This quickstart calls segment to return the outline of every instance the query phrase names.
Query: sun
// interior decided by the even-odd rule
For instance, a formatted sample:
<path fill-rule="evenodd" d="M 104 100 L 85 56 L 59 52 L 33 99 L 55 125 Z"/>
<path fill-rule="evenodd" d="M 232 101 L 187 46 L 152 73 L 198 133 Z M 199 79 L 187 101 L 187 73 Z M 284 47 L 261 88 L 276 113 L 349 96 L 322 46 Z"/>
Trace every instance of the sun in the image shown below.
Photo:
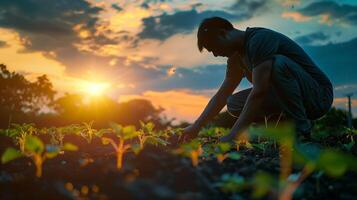
<path fill-rule="evenodd" d="M 82 90 L 83 92 L 88 94 L 92 96 L 98 96 L 103 95 L 104 91 L 110 87 L 110 84 L 108 83 L 90 82 L 85 82 L 84 84 L 83 82 L 83 86 Z"/>

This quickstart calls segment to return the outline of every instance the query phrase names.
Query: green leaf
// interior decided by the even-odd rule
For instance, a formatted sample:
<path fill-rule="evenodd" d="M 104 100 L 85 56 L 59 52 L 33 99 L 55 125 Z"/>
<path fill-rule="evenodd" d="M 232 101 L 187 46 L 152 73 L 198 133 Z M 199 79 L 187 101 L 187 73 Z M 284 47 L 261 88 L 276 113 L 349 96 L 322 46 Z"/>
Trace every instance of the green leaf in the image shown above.
<path fill-rule="evenodd" d="M 114 132 L 117 136 L 121 136 L 122 135 L 122 131 L 123 127 L 120 125 L 116 123 L 110 123 L 110 127 L 112 128 Z"/>
<path fill-rule="evenodd" d="M 150 144 L 157 145 L 159 144 L 165 146 L 169 143 L 168 142 L 160 138 L 152 136 L 150 136 L 148 137 L 146 142 Z"/>
<path fill-rule="evenodd" d="M 244 188 L 245 184 L 245 182 L 244 177 L 243 177 L 238 174 L 223 174 L 221 178 L 221 181 L 217 184 L 215 185 L 219 186 L 222 191 L 226 193 L 235 193 L 240 191 Z"/>
<path fill-rule="evenodd" d="M 3 164 L 15 159 L 23 156 L 23 154 L 17 150 L 13 148 L 7 148 L 3 154 L 2 153 L 1 161 Z"/>
<path fill-rule="evenodd" d="M 46 158 L 50 158 L 49 159 L 53 158 L 57 156 L 59 152 L 46 152 L 45 154 Z"/>
<path fill-rule="evenodd" d="M 125 126 L 123 129 L 123 135 L 122 135 L 124 140 L 130 139 L 134 137 L 135 137 L 140 134 L 140 131 L 136 131 L 136 130 L 135 126 L 129 125 L 130 126 Z"/>
<path fill-rule="evenodd" d="M 146 124 L 140 120 L 140 123 L 142 128 L 145 132 L 150 133 L 153 131 L 155 125 L 151 122 L 146 123 Z"/>
<path fill-rule="evenodd" d="M 230 150 L 231 148 L 231 147 L 230 143 L 229 143 L 223 142 L 225 143 L 219 143 L 215 146 L 217 147 L 216 150 L 217 151 L 219 152 L 217 153 L 224 153 Z"/>
<path fill-rule="evenodd" d="M 262 198 L 264 196 L 268 193 L 270 189 L 274 187 L 274 179 L 270 174 L 263 172 L 258 172 L 255 176 L 253 180 L 253 190 L 252 197 L 256 199 L 258 198 Z"/>
<path fill-rule="evenodd" d="M 41 154 L 44 150 L 44 145 L 42 141 L 37 137 L 36 136 L 28 135 L 25 139 L 25 149 L 31 152 L 38 153 L 36 154 Z"/>
<path fill-rule="evenodd" d="M 109 144 L 112 139 L 104 137 L 102 137 L 101 140 L 102 140 L 102 144 L 106 145 Z"/>
<path fill-rule="evenodd" d="M 352 141 L 351 142 L 347 144 L 343 144 L 343 146 L 346 150 L 351 151 L 352 147 L 356 144 L 354 143 L 356 142 Z"/>
<path fill-rule="evenodd" d="M 77 151 L 78 149 L 79 148 L 75 145 L 71 143 L 65 143 L 62 148 L 62 150 L 69 151 Z"/>
<path fill-rule="evenodd" d="M 228 154 L 228 158 L 235 160 L 237 160 L 241 158 L 241 154 L 237 152 L 232 152 Z"/>
<path fill-rule="evenodd" d="M 354 159 L 354 163 L 355 162 L 357 161 L 355 159 L 334 151 L 329 150 L 325 150 L 322 154 L 318 162 L 318 167 L 321 168 L 326 171 L 327 174 L 333 177 L 337 177 L 341 176 L 347 171 L 349 166 L 349 162 L 353 160 Z"/>
<path fill-rule="evenodd" d="M 262 151 L 266 150 L 265 149 L 265 145 L 262 143 L 258 143 L 260 144 L 252 144 L 253 147 L 258 149 Z"/>
<path fill-rule="evenodd" d="M 279 125 L 277 128 L 270 126 L 267 128 L 261 126 L 255 127 L 250 127 L 248 131 L 249 131 L 249 134 L 259 136 L 267 137 L 271 139 L 279 141 L 281 143 L 286 143 L 287 141 L 292 142 L 294 138 L 294 128 L 292 124 L 287 123 Z"/>
<path fill-rule="evenodd" d="M 141 148 L 139 144 L 137 143 L 134 144 L 133 145 L 132 143 L 131 148 L 136 155 L 139 154 L 142 149 Z"/>

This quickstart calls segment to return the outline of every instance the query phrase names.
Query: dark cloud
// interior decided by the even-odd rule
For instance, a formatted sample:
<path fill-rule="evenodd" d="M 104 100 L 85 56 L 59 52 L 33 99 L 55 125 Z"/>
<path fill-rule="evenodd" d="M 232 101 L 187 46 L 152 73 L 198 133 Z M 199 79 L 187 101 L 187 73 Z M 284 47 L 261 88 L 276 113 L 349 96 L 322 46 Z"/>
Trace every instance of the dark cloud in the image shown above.
<path fill-rule="evenodd" d="M 91 45 L 90 47 L 95 49 L 102 45 L 109 44 L 116 44 L 116 41 L 108 38 L 102 34 L 95 34 L 99 19 L 98 15 L 102 10 L 102 8 L 96 7 L 84 0 L 58 0 L 54 1 L 40 0 L 0 0 L 0 27 L 8 28 L 16 30 L 25 41 L 26 39 L 25 48 L 22 52 L 40 51 L 45 53 L 52 52 L 56 54 L 56 59 L 62 63 L 70 70 L 79 68 L 83 68 L 84 64 L 90 61 L 97 62 L 103 60 L 107 62 L 108 58 L 101 58 L 85 52 L 80 52 L 75 45 L 84 42 Z M 80 37 L 78 31 L 87 31 L 87 37 Z"/>
<path fill-rule="evenodd" d="M 87 28 L 92 29 L 97 19 L 95 16 L 102 9 L 98 7 L 91 7 L 89 3 L 83 0 L 74 1 L 68 0 L 49 1 L 43 0 L 19 0 L 15 1 L 11 0 L 2 0 L 0 3 L 0 26 L 7 28 L 13 28 L 20 31 L 36 34 L 36 33 L 56 36 L 72 34 L 73 30 L 72 29 L 75 24 L 83 23 Z"/>
<path fill-rule="evenodd" d="M 199 24 L 203 19 L 208 17 L 217 16 L 225 18 L 229 20 L 234 20 L 246 18 L 245 14 L 236 15 L 223 11 L 204 11 L 199 13 L 194 9 L 186 11 L 180 11 L 170 15 L 166 13 L 162 14 L 162 15 L 145 18 L 143 20 L 143 28 L 142 32 L 138 34 L 139 37 L 145 39 L 151 39 L 164 40 L 175 34 L 184 33 L 189 33 L 193 31 Z"/>
<path fill-rule="evenodd" d="M 3 48 L 8 46 L 8 45 L 5 41 L 1 41 L 0 39 L 0 48 Z"/>
<path fill-rule="evenodd" d="M 123 8 L 116 4 L 112 4 L 111 7 L 119 12 L 123 10 Z"/>
<path fill-rule="evenodd" d="M 176 89 L 187 88 L 195 90 L 206 89 L 213 89 L 218 87 L 224 78 L 226 69 L 225 65 L 210 65 L 206 66 L 191 68 L 177 68 L 174 75 L 168 77 L 167 73 L 170 67 L 161 66 L 161 67 L 157 69 L 153 69 L 140 67 L 131 68 L 133 71 L 129 72 L 130 68 L 126 70 L 126 76 L 129 77 L 131 82 L 138 86 L 136 92 L 142 92 L 147 90 L 164 91 L 172 89 Z"/>
<path fill-rule="evenodd" d="M 162 3 L 170 0 L 144 0 L 141 4 L 140 6 L 145 9 L 149 9 L 152 3 L 153 4 Z"/>
<path fill-rule="evenodd" d="M 333 20 L 336 20 L 349 23 L 353 25 L 357 25 L 357 6 L 353 5 L 343 4 L 339 4 L 335 2 L 331 1 L 322 1 L 320 2 L 316 2 L 312 3 L 306 7 L 299 10 L 298 11 L 307 16 L 315 16 L 323 14 L 329 14 Z"/>
<path fill-rule="evenodd" d="M 202 6 L 202 3 L 192 4 L 191 6 L 192 10 L 183 11 L 179 11 L 170 15 L 164 12 L 162 15 L 149 17 L 143 19 L 143 31 L 137 35 L 141 38 L 147 38 L 151 39 L 164 40 L 171 36 L 175 34 L 182 33 L 189 33 L 193 31 L 199 24 L 204 18 L 210 17 L 217 16 L 225 18 L 229 20 L 243 20 L 248 19 L 252 17 L 261 9 L 266 7 L 268 1 L 262 0 L 238 0 L 234 4 L 227 8 L 230 12 L 222 11 L 224 10 L 208 10 L 201 12 L 197 12 L 196 8 Z"/>
<path fill-rule="evenodd" d="M 319 31 L 320 32 L 316 32 L 306 35 L 300 36 L 295 39 L 299 44 L 304 45 L 308 45 L 317 44 L 323 42 L 323 43 L 328 41 L 330 38 L 330 36 L 324 33 Z"/>
<path fill-rule="evenodd" d="M 259 11 L 260 9 L 265 8 L 266 8 L 266 6 L 269 1 L 265 0 L 236 0 L 236 2 L 228 8 L 230 10 L 234 12 L 235 13 L 242 13 L 246 15 L 246 16 L 250 18 L 251 17 Z"/>

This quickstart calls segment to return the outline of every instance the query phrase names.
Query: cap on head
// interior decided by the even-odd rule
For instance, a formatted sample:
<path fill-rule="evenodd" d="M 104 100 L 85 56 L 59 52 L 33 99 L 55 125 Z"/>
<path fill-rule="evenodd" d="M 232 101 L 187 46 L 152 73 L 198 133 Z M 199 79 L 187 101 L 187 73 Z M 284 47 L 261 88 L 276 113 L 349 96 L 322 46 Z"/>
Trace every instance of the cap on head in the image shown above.
<path fill-rule="evenodd" d="M 197 36 L 198 41 L 197 43 L 199 51 L 202 52 L 203 48 L 211 43 L 217 35 L 218 31 L 221 29 L 230 30 L 234 29 L 233 25 L 227 20 L 223 18 L 219 17 L 212 17 L 210 18 L 205 18 L 201 23 L 198 29 Z"/>

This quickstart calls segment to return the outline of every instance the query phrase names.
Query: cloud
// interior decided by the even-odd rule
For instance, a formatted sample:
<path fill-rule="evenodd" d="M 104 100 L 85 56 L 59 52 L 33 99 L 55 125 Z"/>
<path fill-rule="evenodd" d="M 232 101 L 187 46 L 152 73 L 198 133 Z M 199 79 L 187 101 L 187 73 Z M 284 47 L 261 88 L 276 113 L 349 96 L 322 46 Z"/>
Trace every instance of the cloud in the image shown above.
<path fill-rule="evenodd" d="M 306 35 L 300 36 L 294 39 L 300 44 L 303 45 L 314 45 L 328 42 L 330 38 L 330 36 L 320 31 L 318 31 Z"/>
<path fill-rule="evenodd" d="M 0 27 L 16 30 L 22 39 L 24 48 L 21 53 L 36 52 L 46 53 L 48 57 L 59 61 L 70 69 L 82 68 L 78 66 L 86 66 L 84 60 L 94 60 L 98 61 L 102 59 L 78 50 L 75 44 L 88 43 L 90 48 L 96 48 L 99 46 L 116 42 L 108 38 L 102 33 L 97 31 L 98 21 L 98 15 L 103 10 L 99 7 L 93 6 L 84 0 L 79 0 L 75 1 L 69 0 L 59 0 L 54 2 L 39 0 L 27 1 L 21 0 L 17 1 L 7 0 L 2 0 L 0 3 Z"/>
<path fill-rule="evenodd" d="M 177 121 L 184 121 L 193 122 L 197 118 L 209 101 L 208 97 L 202 95 L 196 94 L 191 90 L 185 89 L 187 90 L 176 90 L 162 91 L 164 92 L 158 91 L 147 91 L 140 95 L 121 95 L 119 98 L 119 102 L 127 101 L 132 99 L 141 98 L 146 99 L 152 102 L 156 107 L 160 106 L 165 109 L 164 114 L 171 118 L 173 117 L 177 119 Z"/>
<path fill-rule="evenodd" d="M 50 80 L 54 84 L 54 89 L 60 93 L 69 92 L 77 92 L 76 89 L 77 83 L 83 81 L 78 78 L 72 77 L 65 74 L 65 66 L 58 62 L 50 58 L 46 55 L 39 52 L 17 53 L 24 48 L 20 37 L 18 33 L 14 31 L 8 29 L 4 29 L 0 28 L 0 40 L 5 40 L 7 45 L 4 48 L 0 48 L 0 57 L 1 63 L 5 64 L 10 71 L 15 71 L 24 75 L 27 79 L 32 80 L 36 80 L 37 77 L 44 74 L 47 74 Z"/>
<path fill-rule="evenodd" d="M 304 15 L 298 12 L 283 12 L 281 16 L 284 18 L 290 18 L 297 22 L 302 22 L 307 21 L 311 19 L 311 17 L 307 16 Z"/>
<path fill-rule="evenodd" d="M 310 17 L 321 16 L 320 23 L 330 24 L 330 26 L 333 22 L 345 24 L 356 25 L 357 23 L 357 5 L 339 4 L 333 1 L 321 1 L 319 2 L 314 2 L 303 8 L 298 10 L 298 11 L 302 16 L 306 16 Z"/>
<path fill-rule="evenodd" d="M 123 10 L 123 8 L 116 4 L 112 4 L 111 7 L 117 11 L 119 12 Z"/>
<path fill-rule="evenodd" d="M 232 21 L 241 20 L 245 20 L 250 18 L 254 16 L 260 9 L 264 8 L 267 3 L 263 0 L 255 0 L 251 1 L 245 0 L 239 0 L 227 8 L 230 12 L 222 10 L 207 10 L 200 12 L 196 10 L 203 5 L 202 3 L 192 4 L 191 9 L 178 11 L 172 14 L 167 14 L 165 11 L 162 15 L 146 17 L 142 19 L 143 25 L 143 30 L 137 35 L 142 39 L 148 39 L 165 40 L 173 35 L 178 34 L 186 34 L 190 33 L 198 26 L 201 21 L 205 18 L 216 16 L 222 17 Z"/>
<path fill-rule="evenodd" d="M 301 4 L 301 0 L 278 0 L 281 4 L 282 6 L 287 7 L 293 7 L 297 5 L 300 5 Z"/>
<path fill-rule="evenodd" d="M 264 0 L 236 0 L 234 4 L 231 5 L 228 9 L 234 12 L 234 13 L 238 13 L 243 14 L 246 18 L 250 18 L 260 10 L 263 8 L 266 8 L 268 1 Z"/>
<path fill-rule="evenodd" d="M 164 13 L 161 15 L 148 17 L 143 19 L 143 30 L 137 35 L 143 39 L 149 39 L 164 40 L 176 34 L 187 34 L 192 32 L 199 24 L 203 19 L 208 17 L 217 16 L 225 18 L 229 20 L 234 20 L 243 19 L 247 18 L 247 13 L 241 14 L 232 14 L 224 11 L 216 10 L 210 10 L 199 12 L 195 9 L 191 9 L 191 10 L 175 12 L 174 14 L 170 14 Z"/>

